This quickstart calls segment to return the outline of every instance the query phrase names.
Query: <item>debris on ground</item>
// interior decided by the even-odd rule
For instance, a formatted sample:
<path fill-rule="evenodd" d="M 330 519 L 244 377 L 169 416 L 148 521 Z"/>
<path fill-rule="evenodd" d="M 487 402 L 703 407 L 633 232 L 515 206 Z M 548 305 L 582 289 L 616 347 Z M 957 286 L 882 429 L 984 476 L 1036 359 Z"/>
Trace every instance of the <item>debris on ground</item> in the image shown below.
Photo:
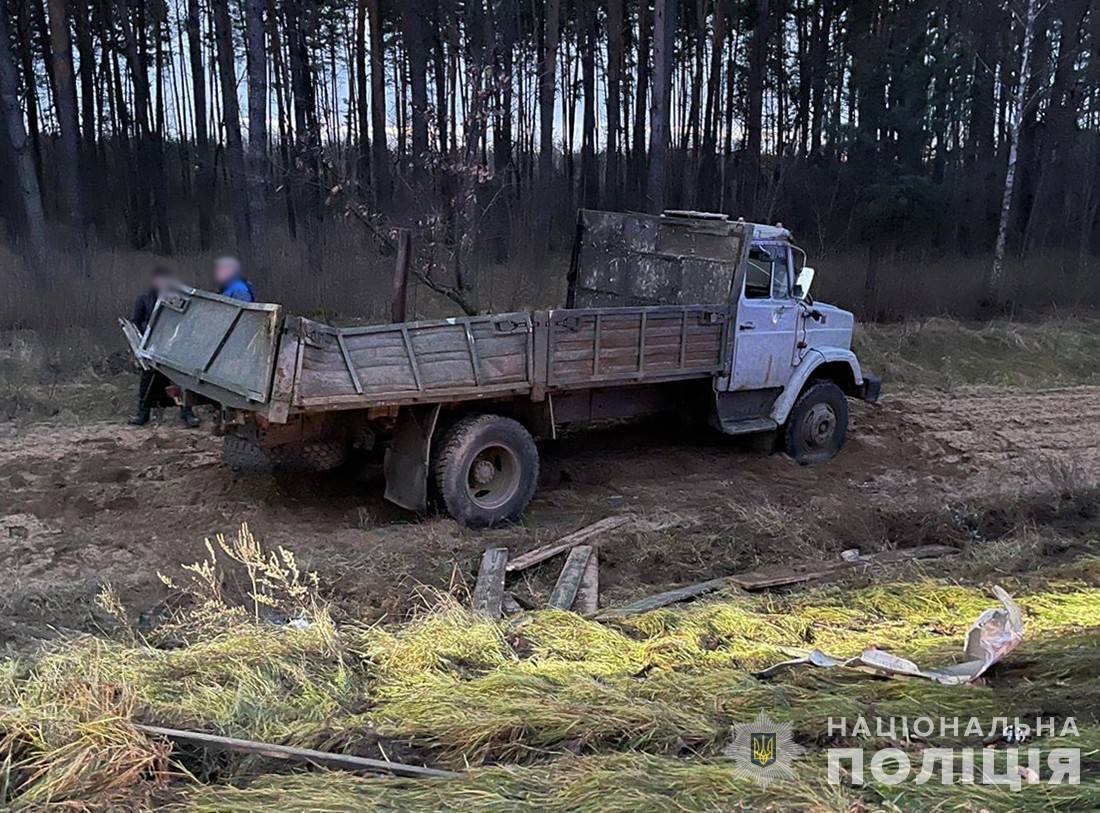
<path fill-rule="evenodd" d="M 1003 587 L 993 586 L 993 593 L 1002 602 L 1002 607 L 986 609 L 972 625 L 966 636 L 964 650 L 967 660 L 959 664 L 933 669 L 923 670 L 912 661 L 876 648 L 867 649 L 855 657 L 847 659 L 836 659 L 816 649 L 806 656 L 778 663 L 758 673 L 759 677 L 769 677 L 788 668 L 803 665 L 810 665 L 821 668 L 849 667 L 881 674 L 921 677 L 946 685 L 971 683 L 1018 646 L 1023 636 L 1023 621 L 1021 609 Z"/>
<path fill-rule="evenodd" d="M 619 607 L 608 610 L 606 613 L 617 615 L 631 615 L 645 612 L 679 602 L 690 600 L 730 585 L 731 581 L 730 577 L 721 577 L 703 582 L 649 596 Z"/>
<path fill-rule="evenodd" d="M 523 611 L 525 609 L 511 592 L 505 592 L 502 599 L 502 612 L 506 615 L 513 615 Z"/>
<path fill-rule="evenodd" d="M 503 607 L 506 566 L 508 558 L 508 549 L 501 547 L 487 549 L 483 554 L 473 595 L 472 608 L 475 615 L 498 620 L 501 616 Z"/>
<path fill-rule="evenodd" d="M 410 778 L 452 778 L 460 775 L 454 772 L 401 763 L 317 750 L 222 736 L 200 732 L 135 723 L 133 727 L 139 731 L 152 736 L 215 750 L 231 751 L 290 761 L 309 763 L 342 770 L 388 774 Z"/>
<path fill-rule="evenodd" d="M 959 554 L 957 549 L 939 545 L 927 545 L 862 556 L 857 549 L 845 550 L 838 561 L 803 561 L 788 566 L 770 568 L 717 578 L 648 596 L 625 605 L 606 610 L 604 614 L 629 615 L 645 612 L 679 602 L 687 601 L 732 586 L 751 592 L 821 580 L 860 565 L 867 567 L 891 564 L 906 561 L 938 558 Z"/>
<path fill-rule="evenodd" d="M 602 519 L 565 536 L 554 542 L 547 544 L 518 556 L 508 562 L 506 571 L 511 572 L 525 569 L 606 533 L 622 528 L 635 520 L 631 514 L 621 514 Z"/>
<path fill-rule="evenodd" d="M 592 553 L 589 557 L 579 585 L 573 606 L 574 610 L 582 615 L 591 616 L 598 612 L 599 580 L 598 548 L 593 548 Z"/>
<path fill-rule="evenodd" d="M 866 568 L 910 561 L 941 558 L 960 554 L 958 549 L 942 545 L 924 545 L 860 556 L 858 552 L 846 551 L 841 554 L 841 558 L 834 560 L 796 562 L 786 566 L 772 567 L 731 576 L 728 581 L 745 590 L 752 591 L 768 589 L 822 580 L 841 572 L 862 566 Z"/>
<path fill-rule="evenodd" d="M 573 548 L 570 552 L 548 601 L 548 607 L 567 610 L 572 607 L 588 564 L 594 550 L 592 546 L 582 545 Z"/>

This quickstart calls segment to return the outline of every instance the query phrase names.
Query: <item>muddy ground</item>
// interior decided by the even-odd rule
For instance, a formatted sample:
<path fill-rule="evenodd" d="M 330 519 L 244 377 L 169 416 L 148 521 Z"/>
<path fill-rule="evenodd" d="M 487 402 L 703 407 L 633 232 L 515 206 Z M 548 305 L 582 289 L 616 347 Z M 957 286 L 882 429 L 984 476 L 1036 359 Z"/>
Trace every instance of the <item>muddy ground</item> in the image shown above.
<path fill-rule="evenodd" d="M 0 602 L 0 646 L 17 649 L 67 630 L 95 630 L 102 622 L 92 601 L 103 583 L 111 582 L 134 615 L 154 609 L 166 594 L 156 575 L 204 557 L 203 538 L 248 522 L 268 547 L 287 546 L 320 575 L 339 612 L 368 620 L 405 614 L 418 585 L 459 590 L 470 584 L 483 548 L 504 545 L 517 553 L 615 512 L 633 511 L 641 525 L 605 539 L 601 547 L 601 604 L 610 604 L 679 584 L 800 557 L 834 557 L 843 549 L 876 550 L 936 542 L 989 551 L 988 567 L 1027 570 L 1030 555 L 1057 557 L 1097 536 L 1096 482 L 1100 471 L 1100 386 L 1041 390 L 982 387 L 942 392 L 914 388 L 888 393 L 879 405 L 854 404 L 848 445 L 835 461 L 805 469 L 751 441 L 735 441 L 710 434 L 685 435 L 659 422 L 613 427 L 544 444 L 542 486 L 522 525 L 488 532 L 467 531 L 443 516 L 418 519 L 383 502 L 378 472 L 347 470 L 324 476 L 238 475 L 220 464 L 220 441 L 204 430 L 184 430 L 168 415 L 153 425 L 134 429 L 118 419 L 74 422 L 70 416 L 0 425 L 0 566 L 6 578 Z M 525 574 L 516 590 L 537 602 L 551 588 L 559 565 L 552 561 Z M 1023 546 L 1027 554 L 1012 564 L 1002 556 Z M 1029 539 L 1013 548 L 996 545 L 1007 539 Z"/>

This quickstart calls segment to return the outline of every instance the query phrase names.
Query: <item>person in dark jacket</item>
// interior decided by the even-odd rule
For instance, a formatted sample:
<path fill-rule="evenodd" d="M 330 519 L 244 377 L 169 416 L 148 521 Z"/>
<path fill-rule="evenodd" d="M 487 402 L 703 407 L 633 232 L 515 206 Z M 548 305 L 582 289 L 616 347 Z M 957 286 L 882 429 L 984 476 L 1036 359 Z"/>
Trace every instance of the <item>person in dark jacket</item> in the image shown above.
<path fill-rule="evenodd" d="M 151 407 L 171 403 L 166 391 L 169 381 L 162 373 L 152 369 L 144 369 L 141 374 L 139 385 L 137 412 L 128 420 L 131 425 L 140 426 L 149 422 Z M 160 293 L 170 282 L 171 276 L 166 268 L 159 266 L 153 269 L 150 288 L 136 298 L 131 320 L 139 332 L 144 334 L 151 318 Z M 198 427 L 200 420 L 186 403 L 180 409 L 180 419 L 189 428 Z"/>
<path fill-rule="evenodd" d="M 236 258 L 231 256 L 226 256 L 216 259 L 214 265 L 214 277 L 221 295 L 246 302 L 255 302 L 254 292 L 249 282 L 245 279 L 240 261 Z"/>

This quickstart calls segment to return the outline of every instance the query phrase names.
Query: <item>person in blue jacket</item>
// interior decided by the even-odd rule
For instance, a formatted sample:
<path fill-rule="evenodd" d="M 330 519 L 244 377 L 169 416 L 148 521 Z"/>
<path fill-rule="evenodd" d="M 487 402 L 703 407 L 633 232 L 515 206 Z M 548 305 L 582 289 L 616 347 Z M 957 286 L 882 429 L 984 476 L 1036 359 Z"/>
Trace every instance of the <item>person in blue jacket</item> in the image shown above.
<path fill-rule="evenodd" d="M 220 295 L 246 302 L 255 302 L 254 292 L 249 282 L 245 279 L 240 261 L 236 258 L 231 256 L 223 256 L 214 261 L 214 276 Z"/>

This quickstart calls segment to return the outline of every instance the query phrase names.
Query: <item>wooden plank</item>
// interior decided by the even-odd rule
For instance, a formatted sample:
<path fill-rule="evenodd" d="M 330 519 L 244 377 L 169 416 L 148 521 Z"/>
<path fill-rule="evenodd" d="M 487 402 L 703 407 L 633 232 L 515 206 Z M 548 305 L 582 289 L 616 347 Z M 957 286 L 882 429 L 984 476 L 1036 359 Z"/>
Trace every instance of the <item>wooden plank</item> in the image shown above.
<path fill-rule="evenodd" d="M 645 612 L 678 602 L 696 598 L 730 585 L 751 591 L 803 583 L 864 566 L 893 564 L 901 562 L 950 556 L 958 554 L 958 549 L 940 545 L 929 545 L 872 554 L 852 560 L 802 561 L 790 566 L 764 569 L 710 580 L 646 597 L 622 606 L 606 610 L 600 615 L 626 615 Z"/>
<path fill-rule="evenodd" d="M 582 576 L 573 605 L 574 611 L 587 616 L 594 615 L 598 609 L 599 580 L 598 561 L 598 550 L 594 548 L 588 558 L 586 566 Z"/>
<path fill-rule="evenodd" d="M 578 545 L 571 550 L 548 601 L 548 607 L 566 610 L 571 608 L 577 596 L 580 583 L 585 573 L 588 561 L 592 558 L 593 548 L 588 545 Z"/>
<path fill-rule="evenodd" d="M 806 561 L 794 563 L 788 566 L 762 569 L 729 577 L 734 583 L 746 590 L 752 591 L 803 583 L 827 577 L 838 572 L 860 567 L 878 566 L 902 562 L 944 557 L 959 554 L 958 549 L 940 545 L 927 545 L 872 554 L 850 561 L 842 560 Z"/>
<path fill-rule="evenodd" d="M 379 772 L 414 778 L 453 778 L 459 776 L 457 773 L 407 764 L 261 742 L 178 729 L 134 723 L 134 728 L 147 734 L 166 738 L 176 742 L 193 743 L 201 746 L 294 761 L 312 763 L 345 770 Z"/>
<path fill-rule="evenodd" d="M 407 290 L 408 277 L 412 254 L 411 241 L 411 229 L 401 228 L 397 230 L 397 250 L 392 284 L 391 305 L 391 322 L 398 323 L 404 322 L 406 318 Z"/>
<path fill-rule="evenodd" d="M 268 420 L 274 423 L 286 423 L 289 413 L 289 409 L 294 393 L 295 375 L 301 348 L 301 341 L 294 331 L 284 329 L 280 342 L 272 383 L 269 409 L 267 414 Z"/>
<path fill-rule="evenodd" d="M 598 536 L 623 527 L 633 521 L 633 515 L 621 514 L 602 519 L 555 541 L 513 558 L 507 564 L 506 571 L 513 572 L 530 567 Z"/>
<path fill-rule="evenodd" d="M 500 619 L 502 611 L 508 548 L 488 548 L 483 555 L 472 599 L 472 611 L 476 615 L 493 619 Z"/>
<path fill-rule="evenodd" d="M 523 611 L 523 607 L 512 593 L 506 591 L 503 596 L 502 605 L 502 612 L 508 615 L 512 615 Z"/>
<path fill-rule="evenodd" d="M 358 394 L 363 394 L 363 387 L 357 374 L 355 366 L 352 361 L 343 337 L 341 334 L 337 334 L 337 339 L 345 367 L 353 387 Z"/>
<path fill-rule="evenodd" d="M 604 614 L 617 615 L 627 615 L 645 612 L 675 603 L 696 598 L 731 584 L 731 577 L 722 577 L 686 586 L 643 598 L 625 605 L 607 610 Z"/>

